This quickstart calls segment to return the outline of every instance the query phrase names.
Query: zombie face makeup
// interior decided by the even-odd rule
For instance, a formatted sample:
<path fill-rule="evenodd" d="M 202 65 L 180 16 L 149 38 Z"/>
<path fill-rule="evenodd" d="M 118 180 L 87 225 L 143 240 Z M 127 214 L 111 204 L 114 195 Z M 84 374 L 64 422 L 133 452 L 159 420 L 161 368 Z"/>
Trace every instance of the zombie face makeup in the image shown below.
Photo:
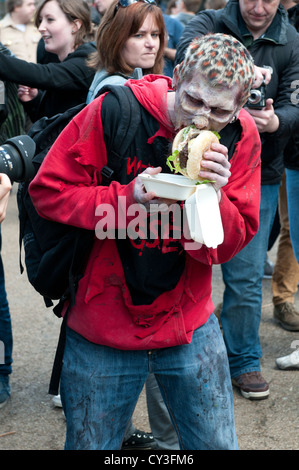
<path fill-rule="evenodd" d="M 212 86 L 205 76 L 200 73 L 192 75 L 191 79 L 182 81 L 178 87 L 176 93 L 175 105 L 176 113 L 176 129 L 191 124 L 195 124 L 198 128 L 219 131 L 225 127 L 228 123 L 232 121 L 234 117 L 239 111 L 239 97 L 241 93 L 239 85 L 234 85 L 230 88 L 224 85 Z"/>
<path fill-rule="evenodd" d="M 193 123 L 199 128 L 219 131 L 233 119 L 245 103 L 249 95 L 254 75 L 253 60 L 245 47 L 233 37 L 221 34 L 212 34 L 193 41 L 187 49 L 185 59 L 175 70 L 173 80 L 173 86 L 176 91 L 175 105 L 176 127 L 178 128 Z"/>

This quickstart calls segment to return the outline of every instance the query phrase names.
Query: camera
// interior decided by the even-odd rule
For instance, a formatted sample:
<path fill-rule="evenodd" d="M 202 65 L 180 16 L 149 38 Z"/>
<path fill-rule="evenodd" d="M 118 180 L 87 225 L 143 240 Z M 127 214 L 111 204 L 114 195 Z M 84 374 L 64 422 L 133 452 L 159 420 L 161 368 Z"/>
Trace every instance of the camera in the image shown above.
<path fill-rule="evenodd" d="M 260 87 L 255 89 L 251 89 L 250 94 L 250 95 L 246 104 L 247 107 L 253 109 L 261 109 L 265 107 L 266 105 L 266 86 L 264 82 L 263 82 Z"/>
<path fill-rule="evenodd" d="M 11 182 L 19 182 L 30 181 L 34 176 L 36 172 L 32 160 L 35 154 L 36 144 L 28 135 L 20 135 L 7 140 L 5 143 L 0 146 L 0 173 L 4 173 L 10 178 Z"/>

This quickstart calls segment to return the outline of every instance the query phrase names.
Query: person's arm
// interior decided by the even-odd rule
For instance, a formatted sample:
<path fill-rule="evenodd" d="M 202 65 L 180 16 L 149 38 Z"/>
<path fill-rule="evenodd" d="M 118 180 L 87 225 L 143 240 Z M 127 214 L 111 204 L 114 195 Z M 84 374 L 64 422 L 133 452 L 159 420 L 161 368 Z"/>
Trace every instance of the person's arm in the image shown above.
<path fill-rule="evenodd" d="M 176 53 L 176 49 L 171 49 L 173 48 L 166 47 L 164 50 L 164 56 L 173 62 L 175 58 Z"/>
<path fill-rule="evenodd" d="M 271 72 L 269 69 L 262 67 L 254 66 L 254 71 L 255 75 L 253 84 L 252 88 L 259 88 L 264 82 L 267 86 L 271 80 Z"/>
<path fill-rule="evenodd" d="M 168 42 L 167 46 L 164 51 L 164 56 L 172 62 L 174 62 L 176 54 L 176 49 L 184 29 L 183 25 L 177 20 L 173 18 L 172 17 L 171 27 L 170 31 L 168 31 L 168 35 L 172 37 L 168 37 Z"/>
<path fill-rule="evenodd" d="M 274 109 L 273 104 L 273 99 L 266 99 L 266 105 L 262 110 L 258 110 L 247 108 L 247 110 L 251 115 L 255 121 L 258 131 L 261 133 L 267 132 L 268 133 L 272 133 L 276 132 L 279 128 L 279 119 Z"/>
<path fill-rule="evenodd" d="M 63 90 L 63 89 L 77 91 L 82 89 L 82 84 L 86 81 L 91 83 L 94 71 L 85 64 L 86 57 L 74 57 L 59 63 L 39 64 L 32 63 L 13 57 L 9 57 L 0 52 L 0 80 L 7 80 L 19 84 L 25 85 L 32 88 L 38 88 L 44 90 L 56 89 Z"/>
<path fill-rule="evenodd" d="M 11 189 L 12 186 L 9 178 L 6 174 L 0 173 L 0 224 L 5 219 L 8 202 Z"/>

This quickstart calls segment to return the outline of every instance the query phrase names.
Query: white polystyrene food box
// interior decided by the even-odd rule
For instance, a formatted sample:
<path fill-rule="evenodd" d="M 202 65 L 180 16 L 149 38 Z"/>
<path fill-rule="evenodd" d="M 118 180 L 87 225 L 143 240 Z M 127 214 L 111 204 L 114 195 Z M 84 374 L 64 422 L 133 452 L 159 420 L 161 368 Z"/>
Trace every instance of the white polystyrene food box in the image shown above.
<path fill-rule="evenodd" d="M 196 182 L 182 175 L 176 175 L 164 173 L 160 173 L 156 175 L 143 174 L 139 175 L 143 182 L 147 192 L 153 191 L 157 197 L 171 199 L 179 201 L 184 201 L 195 192 L 196 188 Z"/>

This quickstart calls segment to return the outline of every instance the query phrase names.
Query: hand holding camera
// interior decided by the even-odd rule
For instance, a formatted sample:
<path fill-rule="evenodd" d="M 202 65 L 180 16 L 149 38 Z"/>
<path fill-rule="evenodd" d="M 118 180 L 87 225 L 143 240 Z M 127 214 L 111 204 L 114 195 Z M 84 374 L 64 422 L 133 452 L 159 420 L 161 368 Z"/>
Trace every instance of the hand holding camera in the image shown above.
<path fill-rule="evenodd" d="M 252 88 L 250 96 L 245 106 L 247 111 L 249 112 L 254 119 L 259 132 L 262 133 L 266 132 L 271 133 L 275 132 L 279 126 L 279 119 L 274 110 L 272 98 L 266 98 L 266 87 L 271 79 L 271 70 L 265 68 L 255 67 L 255 76 L 254 87 Z"/>
<path fill-rule="evenodd" d="M 258 108 L 254 108 L 246 107 L 247 110 L 251 115 L 255 121 L 258 131 L 261 133 L 267 132 L 270 133 L 276 132 L 279 126 L 279 119 L 274 110 L 273 103 L 273 98 L 269 98 L 265 100 L 265 105 L 262 109 Z"/>

